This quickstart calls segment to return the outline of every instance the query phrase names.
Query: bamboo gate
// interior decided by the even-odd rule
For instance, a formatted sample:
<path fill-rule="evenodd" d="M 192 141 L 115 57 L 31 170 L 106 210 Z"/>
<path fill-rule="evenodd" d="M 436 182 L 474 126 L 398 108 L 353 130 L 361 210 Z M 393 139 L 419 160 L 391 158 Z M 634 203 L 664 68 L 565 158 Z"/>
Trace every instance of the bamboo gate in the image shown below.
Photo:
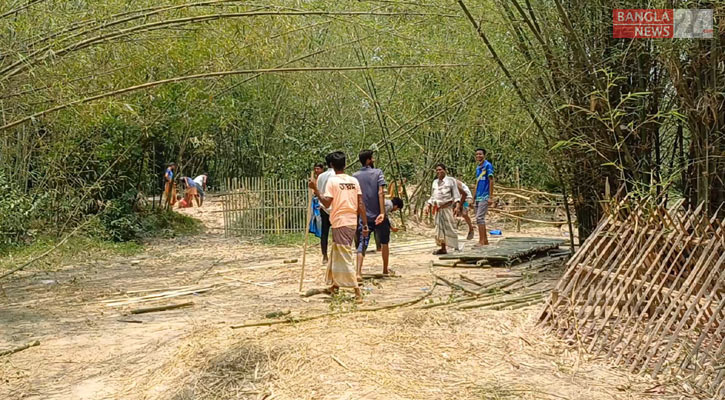
<path fill-rule="evenodd" d="M 619 364 L 628 366 L 631 372 L 649 372 L 654 377 L 664 372 L 682 377 L 697 391 L 718 398 L 725 395 L 725 236 L 725 222 L 707 216 L 702 207 L 684 210 L 679 202 L 668 210 L 662 201 L 658 206 L 646 201 L 624 201 L 612 208 L 568 264 L 567 269 L 552 294 L 540 319 L 557 335 L 580 345 L 594 355 L 605 355 Z"/>
<path fill-rule="evenodd" d="M 222 184 L 222 193 L 220 197 L 222 201 L 223 209 L 224 232 L 226 237 L 235 236 L 259 236 L 271 234 L 304 233 L 307 228 L 307 199 L 308 189 L 306 180 L 289 180 L 261 177 L 244 177 L 242 178 L 228 178 Z"/>

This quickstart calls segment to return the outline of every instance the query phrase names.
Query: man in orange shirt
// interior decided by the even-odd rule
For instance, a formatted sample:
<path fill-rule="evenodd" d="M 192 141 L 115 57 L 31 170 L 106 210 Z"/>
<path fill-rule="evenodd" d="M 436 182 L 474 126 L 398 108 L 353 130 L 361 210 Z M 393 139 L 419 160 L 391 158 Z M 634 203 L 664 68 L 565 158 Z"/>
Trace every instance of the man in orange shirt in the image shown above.
<path fill-rule="evenodd" d="M 326 273 L 326 281 L 332 294 L 339 288 L 344 287 L 354 288 L 356 301 L 362 302 L 362 295 L 357 280 L 354 258 L 355 250 L 354 245 L 355 235 L 358 223 L 358 215 L 363 220 L 363 237 L 369 236 L 366 212 L 359 183 L 357 179 L 344 173 L 346 158 L 343 152 L 338 151 L 330 154 L 328 159 L 336 174 L 328 179 L 324 193 L 319 193 L 315 179 L 309 181 L 309 186 L 324 206 L 330 208 L 330 222 L 332 230 L 332 243 L 329 262 Z"/>

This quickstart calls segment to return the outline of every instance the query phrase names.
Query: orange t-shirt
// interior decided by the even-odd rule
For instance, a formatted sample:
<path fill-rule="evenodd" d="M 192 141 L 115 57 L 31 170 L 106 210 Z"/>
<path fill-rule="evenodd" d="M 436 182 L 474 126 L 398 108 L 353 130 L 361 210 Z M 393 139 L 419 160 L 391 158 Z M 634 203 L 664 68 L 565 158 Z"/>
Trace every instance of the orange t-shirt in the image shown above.
<path fill-rule="evenodd" d="M 337 174 L 330 177 L 327 182 L 324 197 L 332 198 L 330 217 L 331 228 L 337 228 L 347 226 L 358 226 L 358 195 L 362 194 L 358 180 L 355 178 L 346 174 Z"/>

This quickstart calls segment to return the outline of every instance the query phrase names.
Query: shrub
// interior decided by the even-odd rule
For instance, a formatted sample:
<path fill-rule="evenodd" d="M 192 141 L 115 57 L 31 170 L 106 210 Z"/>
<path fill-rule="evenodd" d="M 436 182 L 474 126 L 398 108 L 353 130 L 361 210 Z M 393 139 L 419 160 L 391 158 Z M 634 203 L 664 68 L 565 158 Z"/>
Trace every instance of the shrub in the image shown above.
<path fill-rule="evenodd" d="M 140 209 L 134 206 L 137 202 L 138 195 L 136 191 L 128 191 L 118 198 L 108 202 L 106 207 L 102 213 L 100 219 L 105 231 L 106 238 L 118 242 L 135 240 L 156 235 L 165 236 L 173 236 L 177 234 L 191 234 L 201 231 L 201 224 L 197 220 L 172 211 Z"/>
<path fill-rule="evenodd" d="M 0 171 L 0 245 L 7 245 L 16 244 L 28 236 L 28 231 L 38 204 L 38 200 L 34 201 L 30 196 L 18 189 L 16 185 L 8 179 L 4 173 Z"/>

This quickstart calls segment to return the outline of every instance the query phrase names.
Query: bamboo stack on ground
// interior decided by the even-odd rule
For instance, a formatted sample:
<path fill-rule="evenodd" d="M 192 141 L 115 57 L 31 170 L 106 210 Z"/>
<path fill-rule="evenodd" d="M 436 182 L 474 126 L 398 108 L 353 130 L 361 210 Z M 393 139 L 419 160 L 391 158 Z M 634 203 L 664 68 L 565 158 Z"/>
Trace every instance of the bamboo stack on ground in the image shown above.
<path fill-rule="evenodd" d="M 494 244 L 473 250 L 439 256 L 441 260 L 458 260 L 449 266 L 456 266 L 459 264 L 471 265 L 480 267 L 494 265 L 499 265 L 503 264 L 510 265 L 516 262 L 520 262 L 526 259 L 558 248 L 565 241 L 560 239 L 539 238 L 531 237 L 517 237 L 513 238 L 504 238 Z"/>

